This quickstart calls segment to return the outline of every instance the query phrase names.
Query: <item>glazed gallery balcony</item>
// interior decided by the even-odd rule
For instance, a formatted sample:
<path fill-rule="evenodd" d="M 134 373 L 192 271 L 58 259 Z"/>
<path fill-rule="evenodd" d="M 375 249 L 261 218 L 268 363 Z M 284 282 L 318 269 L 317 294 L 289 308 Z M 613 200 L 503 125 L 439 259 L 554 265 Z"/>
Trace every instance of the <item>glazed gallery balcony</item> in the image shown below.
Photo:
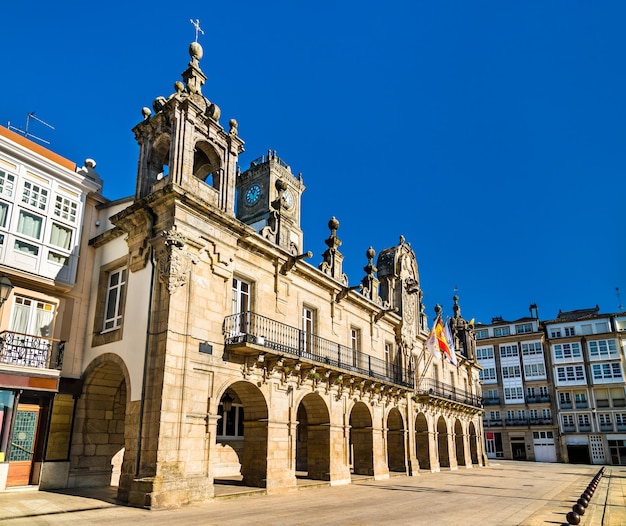
<path fill-rule="evenodd" d="M 262 355 L 266 353 L 276 356 L 284 363 L 283 367 L 314 368 L 311 374 L 320 375 L 319 371 L 336 372 L 374 381 L 412 389 L 414 385 L 414 375 L 411 369 L 386 361 L 294 327 L 279 322 L 252 312 L 244 312 L 227 317 L 224 321 L 223 328 L 226 351 L 245 356 Z"/>
<path fill-rule="evenodd" d="M 40 336 L 31 335 L 8 331 L 2 331 L 0 334 L 0 363 L 9 365 L 35 368 L 60 370 L 62 366 L 63 353 L 65 342 Z"/>

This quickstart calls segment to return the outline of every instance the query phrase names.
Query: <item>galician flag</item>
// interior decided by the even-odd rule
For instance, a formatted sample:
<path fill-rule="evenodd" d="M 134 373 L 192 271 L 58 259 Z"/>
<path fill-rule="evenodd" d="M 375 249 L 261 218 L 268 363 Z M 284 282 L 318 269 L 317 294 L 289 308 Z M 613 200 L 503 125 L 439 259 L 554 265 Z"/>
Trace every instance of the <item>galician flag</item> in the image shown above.
<path fill-rule="evenodd" d="M 426 342 L 426 349 L 431 353 L 434 358 L 439 359 L 441 358 L 441 354 L 439 350 L 439 346 L 437 340 L 436 329 L 438 318 L 435 322 L 432 329 Z"/>

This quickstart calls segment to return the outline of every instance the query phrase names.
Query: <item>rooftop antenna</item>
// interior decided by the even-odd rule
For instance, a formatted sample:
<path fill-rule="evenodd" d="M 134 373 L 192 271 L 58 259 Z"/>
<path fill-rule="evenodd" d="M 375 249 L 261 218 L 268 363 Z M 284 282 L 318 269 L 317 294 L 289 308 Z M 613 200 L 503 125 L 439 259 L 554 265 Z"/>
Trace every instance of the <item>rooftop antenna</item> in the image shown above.
<path fill-rule="evenodd" d="M 618 301 L 618 309 L 622 312 L 624 311 L 624 307 L 621 301 L 620 290 L 619 292 L 619 287 L 617 287 L 615 288 Z"/>
<path fill-rule="evenodd" d="M 30 120 L 32 119 L 44 125 L 53 130 L 55 129 L 52 125 L 35 116 L 35 112 L 29 112 L 27 115 L 25 129 L 22 129 L 11 125 L 9 121 L 6 126 L 11 130 L 21 134 L 26 138 L 32 138 L 36 140 L 46 144 L 50 144 L 50 142 L 31 133 L 29 131 Z"/>

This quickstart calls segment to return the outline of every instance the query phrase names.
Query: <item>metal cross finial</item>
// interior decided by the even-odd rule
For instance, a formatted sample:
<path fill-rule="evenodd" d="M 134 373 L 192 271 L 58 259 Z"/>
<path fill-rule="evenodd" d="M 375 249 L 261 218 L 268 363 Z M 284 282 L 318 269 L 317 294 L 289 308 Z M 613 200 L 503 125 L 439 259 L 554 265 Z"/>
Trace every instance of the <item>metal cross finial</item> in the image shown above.
<path fill-rule="evenodd" d="M 199 32 L 203 34 L 204 36 L 204 31 L 200 28 L 200 24 L 199 19 L 194 20 L 190 19 L 190 24 L 191 22 L 195 29 L 195 42 L 198 42 L 198 34 Z"/>

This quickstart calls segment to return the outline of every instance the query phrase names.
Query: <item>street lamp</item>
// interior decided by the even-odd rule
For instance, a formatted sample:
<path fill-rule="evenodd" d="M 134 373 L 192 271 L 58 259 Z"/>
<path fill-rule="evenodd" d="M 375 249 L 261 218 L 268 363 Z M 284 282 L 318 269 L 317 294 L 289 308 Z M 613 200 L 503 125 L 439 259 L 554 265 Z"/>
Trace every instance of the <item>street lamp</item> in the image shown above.
<path fill-rule="evenodd" d="M 9 296 L 14 286 L 6 275 L 2 275 L 0 278 L 0 307 L 5 303 Z"/>
<path fill-rule="evenodd" d="M 224 412 L 228 412 L 231 410 L 234 399 L 233 398 L 228 391 L 227 391 L 222 398 L 222 401 Z"/>

